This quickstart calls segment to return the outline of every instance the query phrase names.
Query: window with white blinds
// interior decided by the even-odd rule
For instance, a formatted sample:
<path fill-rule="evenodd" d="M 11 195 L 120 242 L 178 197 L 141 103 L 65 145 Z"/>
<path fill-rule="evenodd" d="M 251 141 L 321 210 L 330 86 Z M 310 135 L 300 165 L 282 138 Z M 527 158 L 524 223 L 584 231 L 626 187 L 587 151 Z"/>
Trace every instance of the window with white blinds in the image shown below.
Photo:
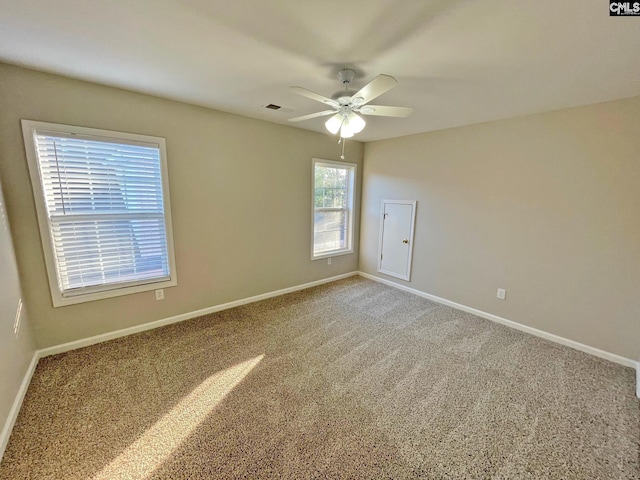
<path fill-rule="evenodd" d="M 353 252 L 353 219 L 356 164 L 313 159 L 313 213 L 312 224 L 313 228 L 312 237 L 312 259 L 324 258 Z"/>
<path fill-rule="evenodd" d="M 164 139 L 160 138 L 29 121 L 23 121 L 23 129 L 50 281 L 55 306 L 176 285 L 176 281 L 166 168 Z"/>

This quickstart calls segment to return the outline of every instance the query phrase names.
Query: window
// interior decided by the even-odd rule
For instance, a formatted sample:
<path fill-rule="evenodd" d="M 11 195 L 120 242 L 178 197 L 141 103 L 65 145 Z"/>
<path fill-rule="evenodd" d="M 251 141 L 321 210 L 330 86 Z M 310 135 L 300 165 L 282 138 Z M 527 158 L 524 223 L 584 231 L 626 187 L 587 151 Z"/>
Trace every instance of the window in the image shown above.
<path fill-rule="evenodd" d="M 313 221 L 312 244 L 312 260 L 322 258 L 351 253 L 353 252 L 353 227 L 354 197 L 356 168 L 356 164 L 313 159 Z"/>
<path fill-rule="evenodd" d="M 164 139 L 153 137 L 23 120 L 23 133 L 54 307 L 177 285 L 174 257 Z"/>

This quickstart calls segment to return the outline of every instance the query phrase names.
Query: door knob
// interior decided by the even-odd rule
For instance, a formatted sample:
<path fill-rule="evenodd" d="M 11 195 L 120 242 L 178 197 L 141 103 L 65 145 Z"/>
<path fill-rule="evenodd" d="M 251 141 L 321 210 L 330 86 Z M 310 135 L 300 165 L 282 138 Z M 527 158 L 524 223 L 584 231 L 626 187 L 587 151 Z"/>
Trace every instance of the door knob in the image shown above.
<path fill-rule="evenodd" d="M 402 242 L 406 244 L 409 242 L 408 239 L 403 239 Z"/>

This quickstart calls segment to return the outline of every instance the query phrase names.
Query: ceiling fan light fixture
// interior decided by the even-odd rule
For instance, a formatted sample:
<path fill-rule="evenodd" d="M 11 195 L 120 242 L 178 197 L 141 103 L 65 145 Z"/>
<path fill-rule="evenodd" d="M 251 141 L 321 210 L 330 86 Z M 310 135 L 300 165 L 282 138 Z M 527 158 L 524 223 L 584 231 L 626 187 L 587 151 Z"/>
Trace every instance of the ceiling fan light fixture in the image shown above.
<path fill-rule="evenodd" d="M 351 129 L 347 120 L 345 118 L 345 121 L 342 126 L 340 130 L 340 137 L 343 138 L 350 138 L 354 136 L 355 132 Z"/>
<path fill-rule="evenodd" d="M 351 113 L 347 119 L 349 128 L 354 134 L 358 133 L 362 131 L 366 125 L 366 123 L 364 119 L 355 113 Z"/>
<path fill-rule="evenodd" d="M 335 134 L 340 130 L 343 123 L 343 117 L 339 112 L 331 117 L 325 122 L 325 126 L 330 133 Z"/>

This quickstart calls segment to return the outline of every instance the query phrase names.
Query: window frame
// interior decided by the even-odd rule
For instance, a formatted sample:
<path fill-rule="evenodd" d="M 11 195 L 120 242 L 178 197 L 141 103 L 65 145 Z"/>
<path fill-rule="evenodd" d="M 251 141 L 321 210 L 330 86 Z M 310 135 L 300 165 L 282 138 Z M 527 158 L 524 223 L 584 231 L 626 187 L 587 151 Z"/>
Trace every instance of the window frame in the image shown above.
<path fill-rule="evenodd" d="M 357 164 L 354 163 L 312 158 L 311 181 L 311 261 L 317 260 L 355 253 L 355 248 L 354 236 L 355 212 L 355 205 L 357 177 Z M 316 166 L 320 164 L 329 167 L 342 167 L 350 170 L 349 188 L 348 190 L 347 225 L 346 233 L 347 237 L 347 247 L 317 254 L 314 253 L 315 241 L 315 215 L 318 210 L 315 206 L 315 176 Z M 336 211 L 336 209 L 327 208 L 326 211 Z"/>
<path fill-rule="evenodd" d="M 176 286 L 177 278 L 168 176 L 168 171 L 165 139 L 160 137 L 84 127 L 22 119 L 21 123 L 26 155 L 40 234 L 53 308 Z M 86 137 L 93 140 L 121 140 L 128 143 L 137 143 L 157 147 L 159 151 L 167 253 L 169 272 L 169 279 L 161 280 L 149 279 L 88 287 L 84 288 L 82 292 L 63 294 L 58 282 L 58 276 L 49 216 L 47 210 L 45 195 L 35 139 L 38 132 L 45 132 L 53 135 L 57 134 Z"/>

